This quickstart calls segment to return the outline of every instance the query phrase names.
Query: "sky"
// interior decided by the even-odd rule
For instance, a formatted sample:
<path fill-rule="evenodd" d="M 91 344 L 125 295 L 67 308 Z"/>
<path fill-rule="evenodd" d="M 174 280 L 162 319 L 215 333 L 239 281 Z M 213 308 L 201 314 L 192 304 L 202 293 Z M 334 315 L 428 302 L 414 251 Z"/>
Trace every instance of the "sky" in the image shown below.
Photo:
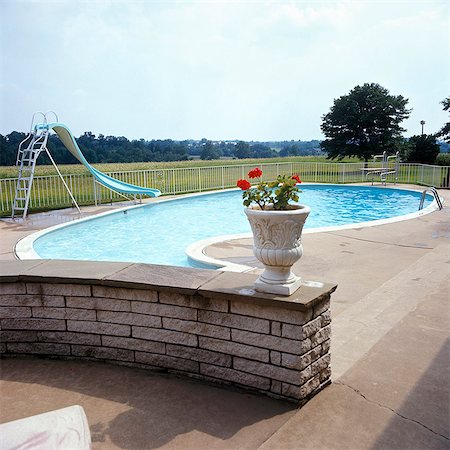
<path fill-rule="evenodd" d="M 449 119 L 440 102 L 450 95 L 450 3 L 446 1 L 151 1 L 1 0 L 0 8 L 0 134 L 7 134 L 14 130 L 28 131 L 33 111 L 56 111 L 59 118 L 77 136 L 87 131 L 136 139 L 195 139 L 264 141 L 324 139 L 320 127 L 323 115 L 329 112 L 334 100 L 349 93 L 355 86 L 375 82 L 386 88 L 393 95 L 402 95 L 409 100 L 410 118 L 402 123 L 406 137 L 420 133 L 423 119 L 425 133 L 436 133 Z"/>

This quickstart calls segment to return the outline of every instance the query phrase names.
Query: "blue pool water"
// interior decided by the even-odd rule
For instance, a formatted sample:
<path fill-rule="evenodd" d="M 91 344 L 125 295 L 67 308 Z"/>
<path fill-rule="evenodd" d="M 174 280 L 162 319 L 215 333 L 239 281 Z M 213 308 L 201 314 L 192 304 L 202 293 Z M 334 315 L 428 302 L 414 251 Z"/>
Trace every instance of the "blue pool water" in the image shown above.
<path fill-rule="evenodd" d="M 66 226 L 39 237 L 34 243 L 34 249 L 41 258 L 139 262 L 168 265 L 189 266 L 189 262 L 185 254 L 186 247 L 194 242 L 219 235 L 245 233 L 251 231 L 242 206 L 241 191 L 234 190 L 156 203 L 119 212 Z M 311 228 L 342 225 L 395 217 L 417 211 L 421 193 L 396 189 L 354 186 L 318 185 L 301 185 L 300 203 L 311 206 L 311 213 L 304 228 Z M 427 197 L 425 206 L 431 202 L 430 196 Z"/>

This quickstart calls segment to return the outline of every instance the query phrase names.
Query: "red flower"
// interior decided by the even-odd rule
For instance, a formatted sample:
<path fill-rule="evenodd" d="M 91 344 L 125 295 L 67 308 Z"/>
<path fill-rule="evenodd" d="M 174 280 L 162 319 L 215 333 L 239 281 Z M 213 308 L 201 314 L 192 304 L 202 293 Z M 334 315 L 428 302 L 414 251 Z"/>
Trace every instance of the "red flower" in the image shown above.
<path fill-rule="evenodd" d="M 251 185 L 247 180 L 241 179 L 237 181 L 237 186 L 243 190 L 247 190 L 251 188 Z"/>
<path fill-rule="evenodd" d="M 292 176 L 292 180 L 293 178 L 297 183 L 301 183 L 301 181 L 300 177 L 296 174 Z"/>
<path fill-rule="evenodd" d="M 256 168 L 251 170 L 248 174 L 249 178 L 257 178 L 261 177 L 263 173 L 262 170 L 257 167 Z"/>

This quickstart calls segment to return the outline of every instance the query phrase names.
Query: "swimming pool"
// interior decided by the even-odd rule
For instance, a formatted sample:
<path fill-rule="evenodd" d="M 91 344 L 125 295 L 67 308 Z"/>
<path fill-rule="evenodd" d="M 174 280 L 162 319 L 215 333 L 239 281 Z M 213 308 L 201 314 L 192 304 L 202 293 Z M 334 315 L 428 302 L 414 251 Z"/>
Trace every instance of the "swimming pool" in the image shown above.
<path fill-rule="evenodd" d="M 231 190 L 172 199 L 113 212 L 55 227 L 30 237 L 27 245 L 18 245 L 15 250 L 21 259 L 25 259 L 23 249 L 30 246 L 37 257 L 48 259 L 63 259 L 142 262 L 146 263 L 181 266 L 192 266 L 185 253 L 186 247 L 197 241 L 217 236 L 250 233 L 250 228 L 243 210 L 240 190 Z M 406 215 L 417 211 L 421 193 L 407 190 L 361 186 L 321 185 L 303 185 L 300 202 L 311 206 L 312 211 L 304 228 L 336 227 Z M 425 206 L 431 203 L 433 197 L 427 196 Z"/>

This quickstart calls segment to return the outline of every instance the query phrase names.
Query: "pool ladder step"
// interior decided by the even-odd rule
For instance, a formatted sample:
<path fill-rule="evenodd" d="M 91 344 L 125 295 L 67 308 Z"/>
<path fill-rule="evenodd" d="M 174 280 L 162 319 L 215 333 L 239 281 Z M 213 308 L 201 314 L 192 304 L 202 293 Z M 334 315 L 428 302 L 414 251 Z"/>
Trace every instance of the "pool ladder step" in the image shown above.
<path fill-rule="evenodd" d="M 419 211 L 422 210 L 427 192 L 429 192 L 433 195 L 436 202 L 438 206 L 439 210 L 442 210 L 443 206 L 441 199 L 435 187 L 429 187 L 423 190 L 419 206 Z"/>

